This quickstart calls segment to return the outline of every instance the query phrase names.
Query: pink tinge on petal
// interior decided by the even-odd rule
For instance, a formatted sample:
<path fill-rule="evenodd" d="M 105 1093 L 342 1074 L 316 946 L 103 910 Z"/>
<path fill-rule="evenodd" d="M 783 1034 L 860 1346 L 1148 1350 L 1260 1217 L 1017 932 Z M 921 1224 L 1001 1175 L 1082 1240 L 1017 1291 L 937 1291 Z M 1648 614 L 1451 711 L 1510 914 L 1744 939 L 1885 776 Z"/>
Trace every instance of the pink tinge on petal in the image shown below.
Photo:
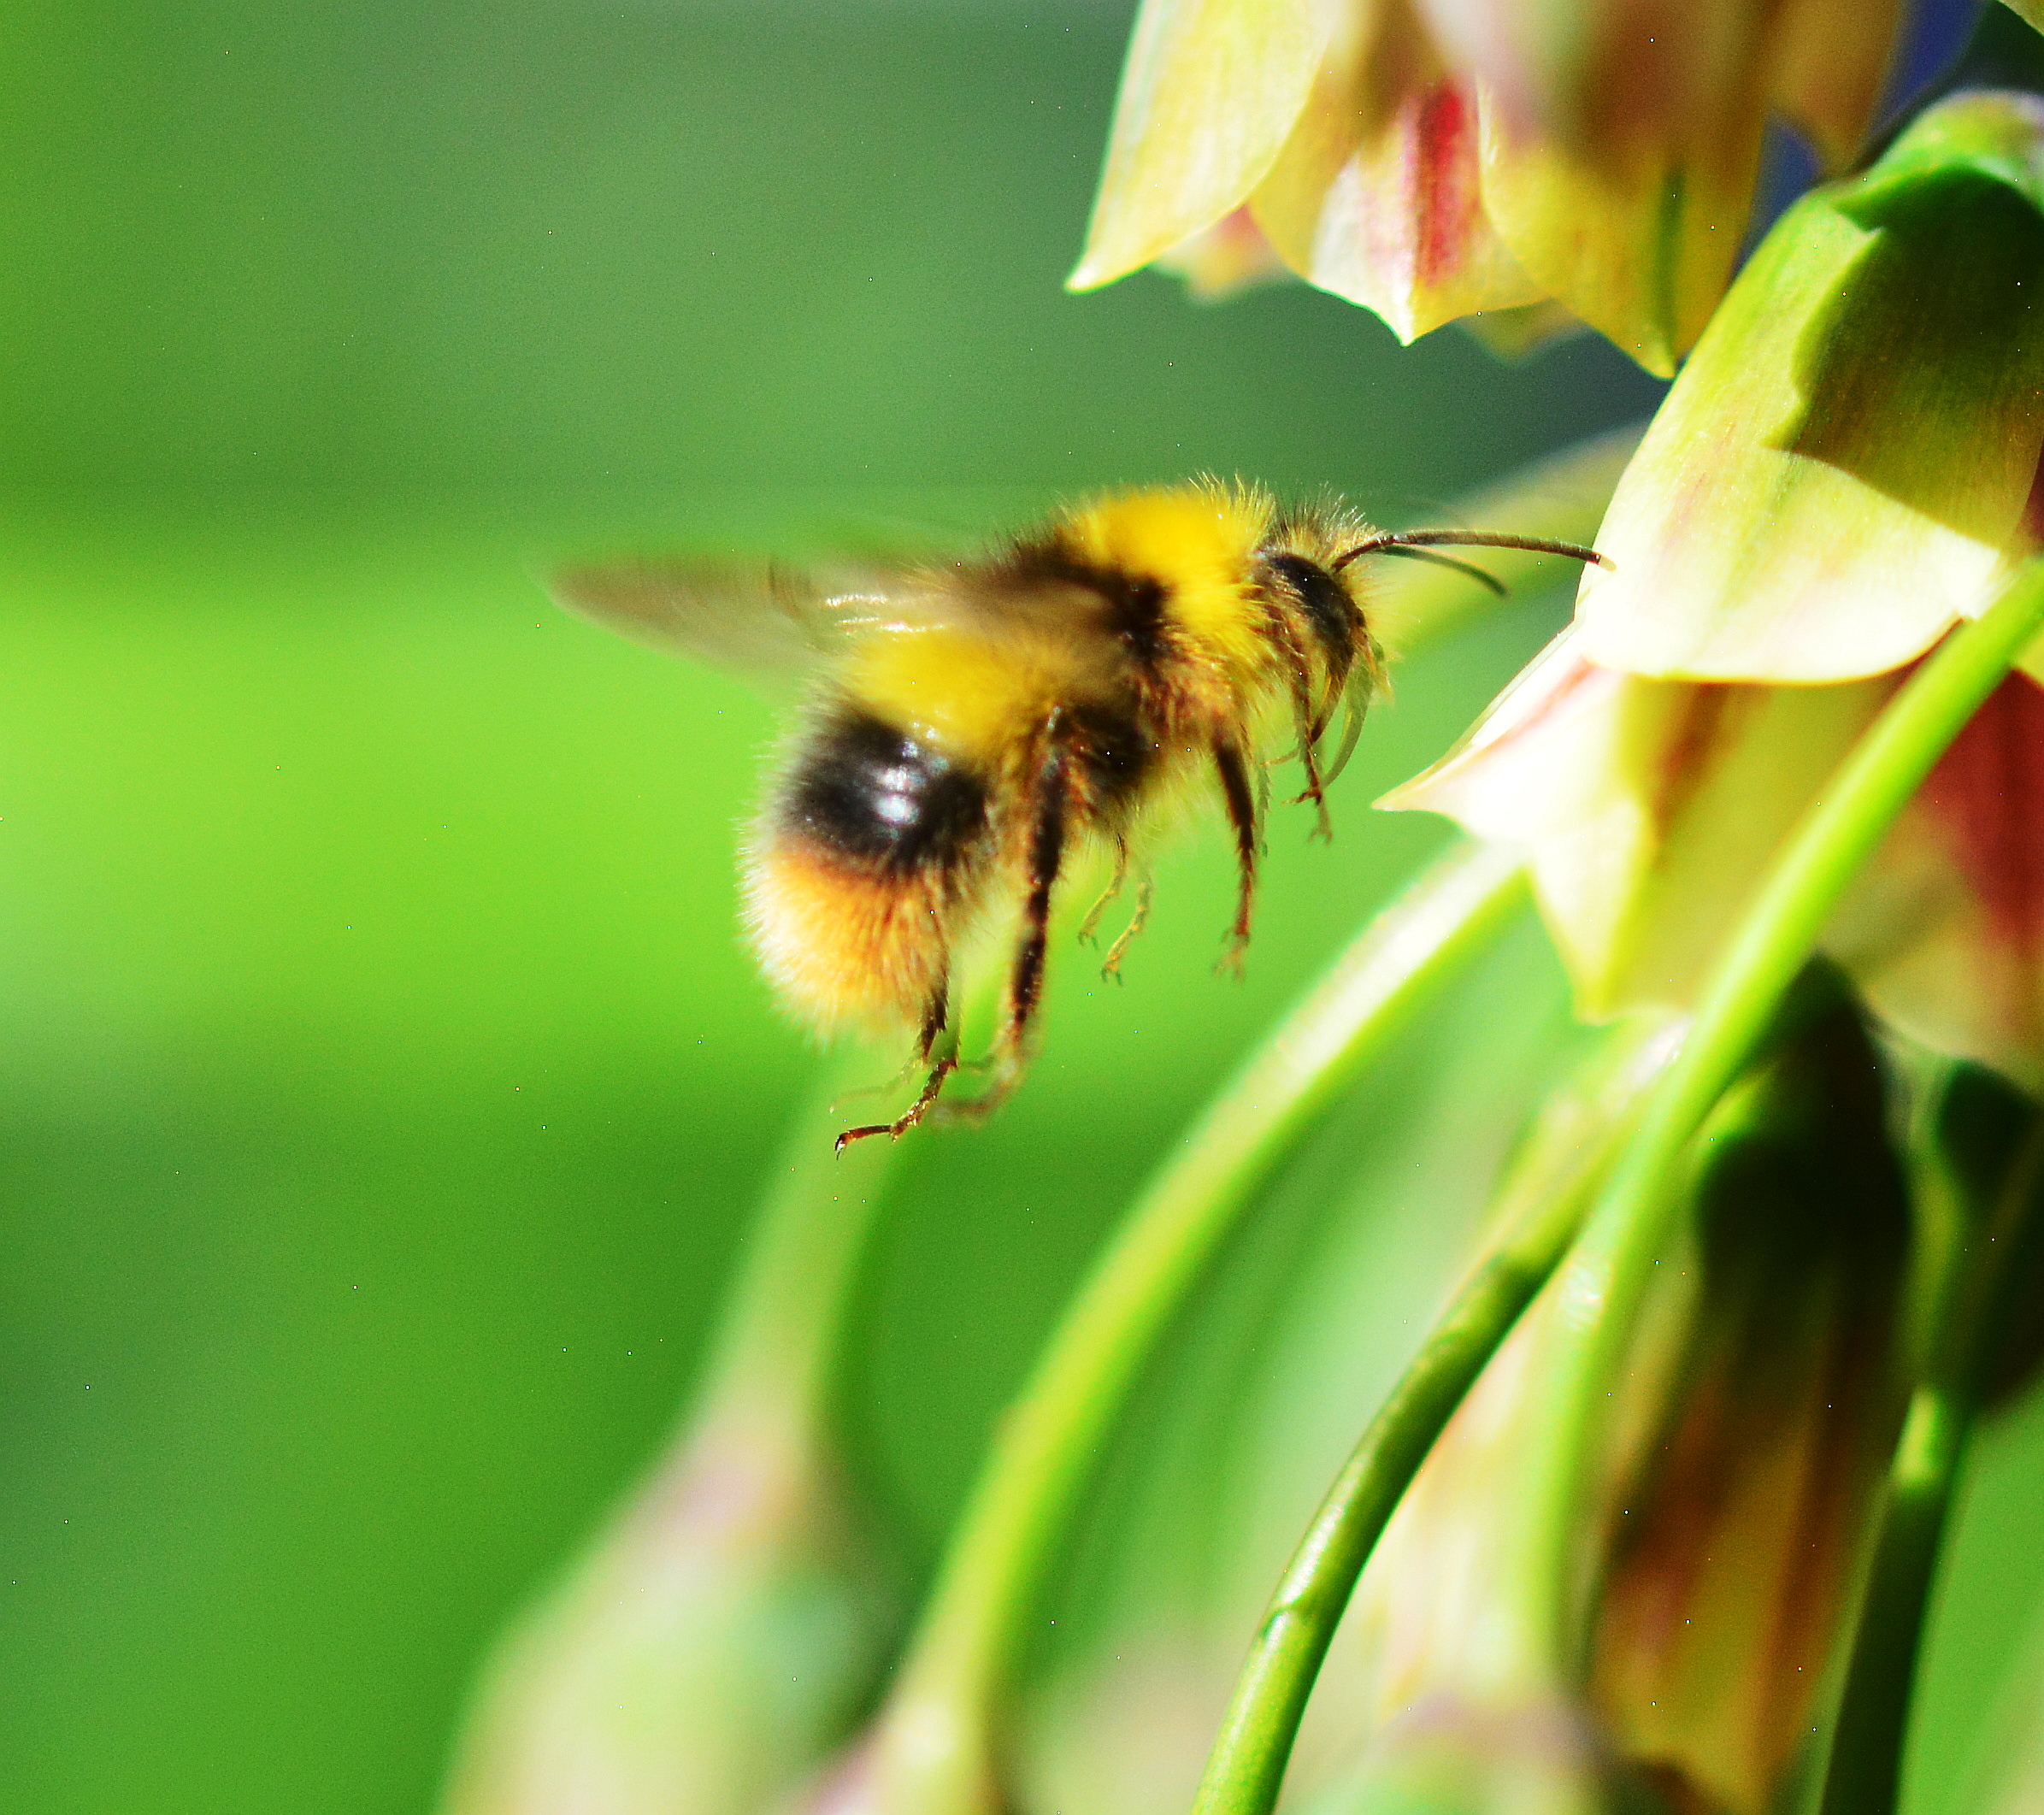
<path fill-rule="evenodd" d="M 1417 277 L 1424 285 L 1440 284 L 1458 269 L 1471 242 L 1481 209 L 1476 109 L 1458 83 L 1444 78 L 1418 97 L 1416 128 L 1410 137 L 1415 159 L 1410 179 L 1417 228 Z"/>
<path fill-rule="evenodd" d="M 1672 697 L 1679 702 L 1673 709 L 1674 722 L 1660 754 L 1652 804 L 1653 817 L 1659 824 L 1670 825 L 1688 805 L 1708 773 L 1708 763 L 1721 734 L 1729 729 L 1728 719 L 1752 700 L 1749 692 L 1723 684 L 1705 684 Z"/>
<path fill-rule="evenodd" d="M 2022 675 L 2007 679 L 1947 750 L 1923 787 L 1919 803 L 1941 828 L 1953 857 L 1976 893 L 1991 933 L 2029 963 L 2044 958 L 2044 688 Z"/>

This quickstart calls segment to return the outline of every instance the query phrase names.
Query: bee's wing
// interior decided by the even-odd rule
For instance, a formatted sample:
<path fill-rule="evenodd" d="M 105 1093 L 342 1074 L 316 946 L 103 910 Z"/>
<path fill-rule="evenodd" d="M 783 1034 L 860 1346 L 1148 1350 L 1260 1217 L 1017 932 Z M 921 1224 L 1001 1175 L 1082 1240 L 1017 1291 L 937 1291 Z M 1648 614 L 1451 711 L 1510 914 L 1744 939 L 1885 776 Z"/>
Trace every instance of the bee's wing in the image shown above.
<path fill-rule="evenodd" d="M 777 566 L 748 569 L 670 560 L 645 560 L 568 569 L 552 575 L 550 588 L 561 604 L 643 645 L 704 660 L 758 681 L 786 680 L 832 657 L 863 631 L 898 622 L 911 610 L 916 590 L 904 570 L 843 568 L 812 574 Z"/>

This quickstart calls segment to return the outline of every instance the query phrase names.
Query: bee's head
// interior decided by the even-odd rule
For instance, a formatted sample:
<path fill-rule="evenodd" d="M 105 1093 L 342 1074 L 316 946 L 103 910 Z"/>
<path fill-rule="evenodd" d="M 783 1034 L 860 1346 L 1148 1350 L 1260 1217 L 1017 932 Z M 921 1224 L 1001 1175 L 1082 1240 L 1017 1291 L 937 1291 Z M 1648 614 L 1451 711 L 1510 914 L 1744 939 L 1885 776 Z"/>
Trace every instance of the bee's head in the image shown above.
<path fill-rule="evenodd" d="M 1309 628 L 1330 674 L 1339 676 L 1347 672 L 1367 634 L 1365 617 L 1346 574 L 1330 561 L 1299 550 L 1281 548 L 1264 551 L 1261 560 L 1267 586 L 1280 592 Z"/>

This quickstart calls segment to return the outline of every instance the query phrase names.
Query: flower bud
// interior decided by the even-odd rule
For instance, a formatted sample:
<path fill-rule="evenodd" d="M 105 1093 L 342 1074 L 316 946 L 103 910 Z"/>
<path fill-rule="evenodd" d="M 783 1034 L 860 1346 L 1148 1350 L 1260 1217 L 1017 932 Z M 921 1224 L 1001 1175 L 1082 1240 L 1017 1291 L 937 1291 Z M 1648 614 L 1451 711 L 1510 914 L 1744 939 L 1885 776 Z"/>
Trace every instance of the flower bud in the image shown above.
<path fill-rule="evenodd" d="M 1696 1286 L 1669 1374 L 1669 1395 L 1623 1481 L 1596 1615 L 1589 1694 L 1623 1753 L 1648 1767 L 1677 1806 L 1765 1815 L 1808 1764 L 1814 1712 L 1842 1638 L 1906 1400 L 1900 1327 L 1911 1217 L 1902 1169 L 1888 1140 L 1882 1067 L 1849 998 L 1818 975 L 1813 986 L 1829 1003 L 1721 1108 L 1706 1131 L 1694 1198 Z"/>
<path fill-rule="evenodd" d="M 481 1687 L 444 1805 L 445 1815 L 751 1815 L 815 1771 L 855 1711 L 890 1613 L 881 1582 L 829 1479 L 766 1431 L 732 1428 L 703 1432 L 622 1513 L 573 1575 L 520 1624 L 498 1654 Z"/>
<path fill-rule="evenodd" d="M 1577 1540 L 1588 1600 L 1583 1680 L 1525 1640 L 1517 1615 L 1525 1570 L 1542 1565 L 1517 1544 L 1524 1479 L 1543 1446 L 1541 1382 L 1570 1329 L 1548 1295 L 1499 1352 L 1421 1470 L 1367 1569 L 1337 1647 L 1362 1650 L 1368 1667 L 1350 1671 L 1382 1724 L 1334 1807 L 1349 1815 L 1381 1809 L 1599 1811 L 1648 1806 L 1754 1815 L 1789 1806 L 1830 1666 L 1842 1645 L 1906 1393 L 1901 1293 L 1911 1232 L 1904 1176 L 1887 1137 L 1883 1075 L 1856 1006 L 1833 971 L 1810 972 L 1779 1020 L 1772 1052 L 1729 1096 L 1699 1141 L 1688 1235 L 1669 1254 L 1604 1418 L 1602 1488 Z"/>

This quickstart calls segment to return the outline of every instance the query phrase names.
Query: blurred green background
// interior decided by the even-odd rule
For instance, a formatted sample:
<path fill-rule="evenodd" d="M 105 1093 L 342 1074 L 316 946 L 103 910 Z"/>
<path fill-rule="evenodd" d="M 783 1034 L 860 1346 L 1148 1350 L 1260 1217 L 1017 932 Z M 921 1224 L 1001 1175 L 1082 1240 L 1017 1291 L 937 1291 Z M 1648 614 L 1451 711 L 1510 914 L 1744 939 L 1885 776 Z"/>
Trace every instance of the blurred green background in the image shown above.
<path fill-rule="evenodd" d="M 662 663 L 555 613 L 533 576 L 564 550 L 669 543 L 802 551 L 846 535 L 988 531 L 1074 489 L 1205 468 L 1346 489 L 1379 515 L 1408 518 L 1540 451 L 1651 408 L 1656 388 L 1589 340 L 1509 370 L 1452 332 L 1403 351 L 1365 315 L 1298 287 L 1202 309 L 1151 277 L 1081 300 L 1057 287 L 1080 239 L 1132 7 L 1019 3 L 164 3 L 23 0 L 0 61 L 0 1796 L 10 1812 L 423 1810 L 479 1650 L 643 1463 L 674 1415 L 775 1135 L 816 1060 L 768 1003 L 733 936 L 733 851 L 773 715 L 732 681 Z M 1370 795 L 1435 755 L 1558 621 L 1554 601 L 1523 604 L 1411 666 L 1341 787 L 1341 835 L 1329 851 L 1281 822 L 1248 983 L 1210 975 L 1228 899 L 1224 857 L 1203 832 L 1163 874 L 1161 915 L 1116 993 L 1063 962 L 1029 1089 L 992 1128 L 918 1140 L 865 1290 L 853 1390 L 869 1477 L 912 1559 L 928 1560 L 993 1416 L 1100 1231 L 1175 1127 L 1348 929 L 1441 840 L 1437 825 L 1364 813 Z M 1956 1759 L 2044 1572 L 2029 1537 L 2044 1446 L 2014 1433 L 1984 1469 L 1935 1653 L 1929 1741 Z M 1381 1085 L 1381 1123 L 1429 1087 L 1423 1066 Z"/>

